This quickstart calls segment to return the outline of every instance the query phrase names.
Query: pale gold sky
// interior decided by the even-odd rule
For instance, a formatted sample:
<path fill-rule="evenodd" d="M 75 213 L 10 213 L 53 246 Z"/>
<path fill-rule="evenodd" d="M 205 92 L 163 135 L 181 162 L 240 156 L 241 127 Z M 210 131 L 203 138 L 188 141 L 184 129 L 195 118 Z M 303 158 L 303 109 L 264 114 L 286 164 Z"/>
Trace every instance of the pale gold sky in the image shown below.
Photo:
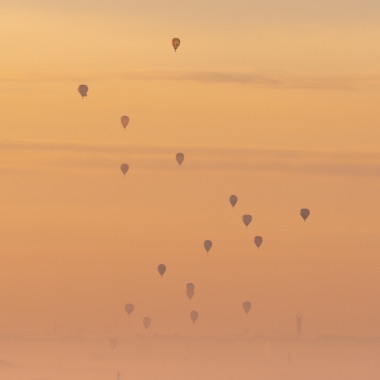
<path fill-rule="evenodd" d="M 104 2 L 65 2 L 65 7 L 42 1 L 30 3 L 19 1 L 13 6 L 0 2 L 2 61 L 0 72 L 0 120 L 2 227 L 0 281 L 6 313 L 0 317 L 1 331 L 49 329 L 54 319 L 61 328 L 126 331 L 123 304 L 130 302 L 137 304 L 133 331 L 140 331 L 142 315 L 151 314 L 154 332 L 192 332 L 187 313 L 194 307 L 200 310 L 199 333 L 221 333 L 243 329 L 241 301 L 252 300 L 251 331 L 260 334 L 293 334 L 295 314 L 300 310 L 306 317 L 305 333 L 314 336 L 318 334 L 378 335 L 380 331 L 378 234 L 380 153 L 379 104 L 380 97 L 379 10 L 378 2 L 320 2 L 318 6 L 294 1 L 288 4 L 241 1 L 205 7 L 199 1 L 184 3 L 166 1 L 159 7 L 153 2 Z M 196 282 L 196 296 L 191 303 L 185 298 L 185 283 Z M 240 220 L 243 213 L 253 213 L 253 226 L 246 230 Z M 89 85 L 89 96 L 82 101 L 76 90 L 81 82 Z M 155 270 L 160 261 L 168 264 L 168 271 L 162 281 Z M 263 234 L 264 242 L 259 254 L 253 244 L 254 234 Z M 173 157 L 178 150 L 185 153 L 184 167 L 178 168 Z M 304 224 L 299 215 L 300 207 L 310 207 L 311 217 Z M 208 257 L 203 252 L 203 240 L 211 239 L 215 243 Z M 119 117 L 125 113 L 131 118 L 125 134 Z M 227 199 L 234 192 L 240 199 L 233 211 Z M 119 168 L 121 162 L 129 162 L 130 170 L 124 179 Z M 176 54 L 170 44 L 172 36 L 182 38 Z"/>

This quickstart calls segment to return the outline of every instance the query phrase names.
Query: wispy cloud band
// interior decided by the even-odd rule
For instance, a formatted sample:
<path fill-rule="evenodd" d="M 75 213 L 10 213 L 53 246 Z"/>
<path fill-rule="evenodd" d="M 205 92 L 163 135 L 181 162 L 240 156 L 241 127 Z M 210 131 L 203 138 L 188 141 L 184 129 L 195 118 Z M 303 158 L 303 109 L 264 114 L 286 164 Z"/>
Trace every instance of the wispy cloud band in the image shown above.
<path fill-rule="evenodd" d="M 90 144 L 69 142 L 13 141 L 0 141 L 1 158 L 0 171 L 18 171 L 21 167 L 25 170 L 47 169 L 50 167 L 74 170 L 98 170 L 107 169 L 126 161 L 140 170 L 168 170 L 175 165 L 175 153 L 182 151 L 185 155 L 184 167 L 191 171 L 246 172 L 300 173 L 304 175 L 362 176 L 380 179 L 380 152 L 340 151 L 310 151 L 278 149 L 251 149 L 220 147 L 185 147 L 153 146 Z"/>
<path fill-rule="evenodd" d="M 86 74 L 86 79 L 90 81 L 118 80 L 179 81 L 188 81 L 206 84 L 233 84 L 273 89 L 318 90 L 358 90 L 366 88 L 380 89 L 380 74 L 348 74 L 344 75 L 336 74 L 325 75 L 309 74 L 299 74 L 283 72 L 263 72 L 246 69 L 224 70 L 206 70 L 168 71 L 164 70 L 158 71 L 147 69 L 143 70 L 131 70 L 127 72 L 114 72 L 111 74 L 103 72 Z M 83 80 L 83 77 L 72 75 L 72 76 L 43 73 L 20 73 L 17 75 L 4 75 L 0 78 L 0 82 L 9 83 L 38 82 L 56 82 L 62 81 L 79 82 Z"/>

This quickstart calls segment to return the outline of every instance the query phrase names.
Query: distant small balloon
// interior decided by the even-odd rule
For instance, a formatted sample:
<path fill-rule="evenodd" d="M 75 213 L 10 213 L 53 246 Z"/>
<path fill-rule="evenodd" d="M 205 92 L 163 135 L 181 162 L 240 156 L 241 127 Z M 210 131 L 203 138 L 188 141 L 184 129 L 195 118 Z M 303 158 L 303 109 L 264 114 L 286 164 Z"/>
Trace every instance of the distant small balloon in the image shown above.
<path fill-rule="evenodd" d="M 82 98 L 87 96 L 88 88 L 88 86 L 84 84 L 81 84 L 80 86 L 79 84 L 78 91 L 82 97 Z"/>
<path fill-rule="evenodd" d="M 236 203 L 237 203 L 238 199 L 236 195 L 231 195 L 229 199 L 230 203 L 233 206 L 231 207 L 235 207 Z"/>
<path fill-rule="evenodd" d="M 132 304 L 126 304 L 125 306 L 125 310 L 129 316 L 134 310 L 135 308 L 136 307 Z"/>
<path fill-rule="evenodd" d="M 255 236 L 254 238 L 254 242 L 258 249 L 259 247 L 260 249 L 261 244 L 263 243 L 263 239 L 262 236 Z"/>
<path fill-rule="evenodd" d="M 117 344 L 117 340 L 115 339 L 110 339 L 109 342 L 109 346 L 111 350 L 114 350 L 116 348 Z"/>
<path fill-rule="evenodd" d="M 251 306 L 251 302 L 247 301 L 246 301 L 244 302 L 243 303 L 243 309 L 246 314 L 248 314 L 249 310 L 250 311 L 252 304 Z"/>
<path fill-rule="evenodd" d="M 198 312 L 194 310 L 195 311 L 191 311 L 190 316 L 191 319 L 194 324 L 197 320 L 199 316 Z"/>
<path fill-rule="evenodd" d="M 176 160 L 179 165 L 181 165 L 183 163 L 184 159 L 184 154 L 182 153 L 177 153 L 176 156 Z"/>
<path fill-rule="evenodd" d="M 304 221 L 306 221 L 306 220 L 310 214 L 310 210 L 306 208 L 303 208 L 300 210 L 300 214 Z"/>
<path fill-rule="evenodd" d="M 121 123 L 124 129 L 125 130 L 129 122 L 129 117 L 127 116 L 122 116 L 121 119 Z"/>
<path fill-rule="evenodd" d="M 159 266 L 158 264 L 158 271 L 161 276 L 162 277 L 166 271 L 166 266 L 164 264 L 160 264 Z"/>
<path fill-rule="evenodd" d="M 204 246 L 206 250 L 207 254 L 209 251 L 212 247 L 212 241 L 210 240 L 205 240 L 204 242 Z"/>
<path fill-rule="evenodd" d="M 246 226 L 247 228 L 248 226 L 251 222 L 252 220 L 252 216 L 247 214 L 248 215 L 243 215 L 242 218 L 243 222 Z"/>
<path fill-rule="evenodd" d="M 193 297 L 195 293 L 195 285 L 192 283 L 187 283 L 186 286 L 186 293 L 187 297 L 191 300 Z"/>
<path fill-rule="evenodd" d="M 175 51 L 176 51 L 180 44 L 180 39 L 178 38 L 173 38 L 172 41 L 172 46 L 174 47 Z"/>
<path fill-rule="evenodd" d="M 122 163 L 121 166 L 121 170 L 124 175 L 128 172 L 129 168 L 129 165 L 125 163 Z"/>
<path fill-rule="evenodd" d="M 143 320 L 143 326 L 146 328 L 144 329 L 148 329 L 151 324 L 151 318 L 149 317 L 144 317 Z"/>

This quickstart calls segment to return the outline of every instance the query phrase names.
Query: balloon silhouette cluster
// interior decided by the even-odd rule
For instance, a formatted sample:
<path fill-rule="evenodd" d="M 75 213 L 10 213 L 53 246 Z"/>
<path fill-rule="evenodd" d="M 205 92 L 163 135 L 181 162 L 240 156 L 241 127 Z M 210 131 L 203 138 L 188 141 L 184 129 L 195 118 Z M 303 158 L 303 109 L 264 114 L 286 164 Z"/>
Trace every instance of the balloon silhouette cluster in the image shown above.
<path fill-rule="evenodd" d="M 195 296 L 195 283 L 186 283 L 186 297 L 190 300 Z M 78 91 L 82 97 L 82 99 L 87 96 L 89 89 L 87 85 L 82 84 L 78 86 Z M 244 214 L 242 217 L 242 221 L 246 228 L 250 225 L 253 219 L 251 214 Z M 124 309 L 129 317 L 134 311 L 136 309 L 134 304 L 129 303 L 125 304 Z M 179 166 L 183 164 L 185 157 L 184 153 L 180 152 L 175 154 L 175 159 Z M 242 304 L 242 308 L 245 314 L 249 313 L 252 307 L 252 303 L 249 301 L 244 301 Z M 125 131 L 130 121 L 129 116 L 123 115 L 120 119 L 122 126 Z M 195 324 L 199 318 L 199 314 L 197 310 L 192 310 L 190 313 L 190 320 Z M 310 210 L 307 208 L 301 208 L 300 213 L 303 220 L 306 221 L 310 214 Z M 167 269 L 165 264 L 162 263 L 158 265 L 157 270 L 162 279 Z M 259 249 L 263 243 L 263 236 L 255 236 L 253 241 L 257 248 Z M 148 316 L 144 316 L 142 323 L 145 329 L 149 328 L 152 322 L 151 318 Z M 204 248 L 207 254 L 211 250 L 213 243 L 211 240 L 204 240 Z M 124 177 L 130 169 L 128 163 L 123 163 L 119 166 Z M 229 198 L 230 205 L 234 208 L 238 201 L 238 197 L 233 193 Z M 175 53 L 180 45 L 180 38 L 173 38 L 172 43 Z"/>

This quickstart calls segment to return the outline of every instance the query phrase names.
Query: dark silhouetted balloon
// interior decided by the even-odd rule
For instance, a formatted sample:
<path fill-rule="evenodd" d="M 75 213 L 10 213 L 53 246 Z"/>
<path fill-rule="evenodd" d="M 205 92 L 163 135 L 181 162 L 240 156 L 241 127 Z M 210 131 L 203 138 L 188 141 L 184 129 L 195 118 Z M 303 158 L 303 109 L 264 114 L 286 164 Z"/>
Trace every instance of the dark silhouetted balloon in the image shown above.
<path fill-rule="evenodd" d="M 121 119 L 121 123 L 124 129 L 125 130 L 129 122 L 129 117 L 127 116 L 122 116 Z"/>
<path fill-rule="evenodd" d="M 258 249 L 259 247 L 260 249 L 261 244 L 263 243 L 263 239 L 262 236 L 255 236 L 254 238 L 254 242 Z"/>
<path fill-rule="evenodd" d="M 144 329 L 148 329 L 151 324 L 151 318 L 149 317 L 144 317 L 143 320 L 143 326 L 146 328 Z"/>
<path fill-rule="evenodd" d="M 82 97 L 82 98 L 87 96 L 88 88 L 88 86 L 84 84 L 81 84 L 80 86 L 79 84 L 78 91 Z"/>
<path fill-rule="evenodd" d="M 125 306 L 125 310 L 129 316 L 134 310 L 135 308 L 136 307 L 132 304 L 126 304 Z"/>
<path fill-rule="evenodd" d="M 121 167 L 121 170 L 124 175 L 128 172 L 129 168 L 129 165 L 125 163 L 122 163 L 120 169 Z"/>
<path fill-rule="evenodd" d="M 231 207 L 235 207 L 236 203 L 237 203 L 238 199 L 236 195 L 231 195 L 229 199 L 230 203 L 233 206 Z"/>
<path fill-rule="evenodd" d="M 252 220 L 252 216 L 250 215 L 243 215 L 242 217 L 243 223 L 244 223 L 247 228 L 248 226 L 251 222 Z"/>
<path fill-rule="evenodd" d="M 198 312 L 194 310 L 195 311 L 191 311 L 190 316 L 191 319 L 194 324 L 197 320 L 199 316 Z"/>
<path fill-rule="evenodd" d="M 195 293 L 195 285 L 192 283 L 187 283 L 186 286 L 186 293 L 187 297 L 191 300 L 193 297 Z"/>
<path fill-rule="evenodd" d="M 164 264 L 160 264 L 159 266 L 158 264 L 158 271 L 161 276 L 162 277 L 166 271 L 166 266 Z"/>
<path fill-rule="evenodd" d="M 183 163 L 184 159 L 184 154 L 182 153 L 177 153 L 176 156 L 176 160 L 179 165 L 181 165 Z"/>
<path fill-rule="evenodd" d="M 246 301 L 241 305 L 243 305 L 243 309 L 246 314 L 248 314 L 249 310 L 250 311 L 252 304 L 251 306 L 251 302 L 247 301 Z"/>
<path fill-rule="evenodd" d="M 306 220 L 310 214 L 310 210 L 306 208 L 303 208 L 300 210 L 300 214 L 304 221 L 306 221 Z"/>
<path fill-rule="evenodd" d="M 176 51 L 180 44 L 180 39 L 178 38 L 173 38 L 172 41 L 172 45 L 175 50 Z"/>
<path fill-rule="evenodd" d="M 206 250 L 206 252 L 210 252 L 209 251 L 212 247 L 212 241 L 210 240 L 205 240 L 204 242 L 204 246 Z"/>

